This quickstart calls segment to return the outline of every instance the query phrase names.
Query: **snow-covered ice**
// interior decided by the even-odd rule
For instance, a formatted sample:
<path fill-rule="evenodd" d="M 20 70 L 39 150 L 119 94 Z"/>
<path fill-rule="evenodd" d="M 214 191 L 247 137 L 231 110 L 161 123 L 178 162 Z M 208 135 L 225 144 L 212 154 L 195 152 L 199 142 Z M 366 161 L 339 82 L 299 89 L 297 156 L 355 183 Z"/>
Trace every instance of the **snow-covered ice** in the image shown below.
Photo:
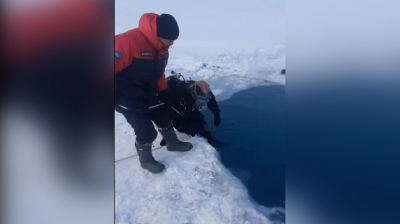
<path fill-rule="evenodd" d="M 229 1 L 225 0 L 217 1 L 206 0 L 196 5 L 183 1 L 173 0 L 166 3 L 147 1 L 139 4 L 121 0 L 116 2 L 116 34 L 135 28 L 141 15 L 146 12 L 167 13 L 174 15 L 180 27 L 181 35 L 170 50 L 170 56 L 166 72 L 167 77 L 172 70 L 182 74 L 186 79 L 203 80 L 208 82 L 218 101 L 229 98 L 232 94 L 241 90 L 260 85 L 285 85 L 285 75 L 281 75 L 280 71 L 285 68 L 284 11 L 284 1 Z M 153 156 L 167 167 L 162 174 L 152 174 L 141 168 L 134 148 L 135 136 L 134 131 L 122 115 L 115 112 L 115 224 L 135 223 L 140 224 L 150 223 L 193 224 L 199 223 L 225 224 L 244 223 L 248 224 L 269 223 L 280 223 L 279 218 L 285 212 L 283 208 L 267 208 L 256 203 L 250 197 L 245 186 L 221 163 L 217 151 L 202 138 L 198 137 L 191 138 L 184 134 L 178 133 L 179 139 L 191 142 L 195 146 L 191 151 L 182 153 L 167 151 L 165 147 L 158 146 L 162 136 L 159 135 L 153 145 Z M 242 32 L 238 32 L 237 27 L 242 27 Z M 229 10 L 225 7 L 229 4 Z"/>
<path fill-rule="evenodd" d="M 166 151 L 165 146 L 154 150 L 153 153 L 156 159 L 165 164 L 166 170 L 161 174 L 153 174 L 141 168 L 136 156 L 117 162 L 115 172 L 115 193 L 116 223 L 231 223 L 272 223 L 268 218 L 278 214 L 281 210 L 275 208 L 267 209 L 252 202 L 240 180 L 233 176 L 220 162 L 216 150 L 202 138 L 196 137 L 188 139 L 195 146 L 191 151 L 183 153 Z"/>
<path fill-rule="evenodd" d="M 254 86 L 267 84 L 274 84 L 285 85 L 285 75 L 280 74 L 281 70 L 285 68 L 285 44 L 280 44 L 268 50 L 264 49 L 257 49 L 253 51 L 228 51 L 223 54 L 212 55 L 208 56 L 187 56 L 171 55 L 169 61 L 166 71 L 166 76 L 170 75 L 171 70 L 180 73 L 186 78 L 191 78 L 195 80 L 203 79 L 210 84 L 214 92 L 218 95 L 224 91 L 234 92 Z"/>

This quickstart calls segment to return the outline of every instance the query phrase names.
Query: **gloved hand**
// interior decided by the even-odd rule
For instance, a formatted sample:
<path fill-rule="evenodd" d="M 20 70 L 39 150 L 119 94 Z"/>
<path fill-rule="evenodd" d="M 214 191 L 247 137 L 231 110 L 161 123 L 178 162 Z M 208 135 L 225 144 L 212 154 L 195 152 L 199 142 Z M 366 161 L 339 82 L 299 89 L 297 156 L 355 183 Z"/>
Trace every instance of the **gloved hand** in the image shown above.
<path fill-rule="evenodd" d="M 215 113 L 217 114 L 214 114 L 214 124 L 217 128 L 221 122 L 221 118 L 219 113 Z"/>
<path fill-rule="evenodd" d="M 161 142 L 160 141 L 160 146 L 165 146 L 166 144 L 166 142 L 164 138 L 163 138 Z"/>

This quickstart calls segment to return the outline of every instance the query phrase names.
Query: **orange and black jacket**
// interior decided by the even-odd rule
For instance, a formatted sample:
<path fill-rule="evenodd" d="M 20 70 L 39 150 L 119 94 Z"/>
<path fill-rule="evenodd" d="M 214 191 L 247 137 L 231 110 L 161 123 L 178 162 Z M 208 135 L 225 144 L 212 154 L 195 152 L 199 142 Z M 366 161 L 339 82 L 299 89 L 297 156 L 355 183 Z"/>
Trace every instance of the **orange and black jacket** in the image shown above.
<path fill-rule="evenodd" d="M 167 88 L 165 77 L 165 68 L 167 64 L 169 55 L 168 48 L 159 40 L 157 36 L 156 19 L 159 15 L 152 13 L 148 13 L 141 16 L 139 23 L 139 27 L 120 35 L 115 36 L 115 98 L 116 106 L 128 110 L 144 113 L 148 113 L 150 107 L 159 103 L 157 94 Z"/>

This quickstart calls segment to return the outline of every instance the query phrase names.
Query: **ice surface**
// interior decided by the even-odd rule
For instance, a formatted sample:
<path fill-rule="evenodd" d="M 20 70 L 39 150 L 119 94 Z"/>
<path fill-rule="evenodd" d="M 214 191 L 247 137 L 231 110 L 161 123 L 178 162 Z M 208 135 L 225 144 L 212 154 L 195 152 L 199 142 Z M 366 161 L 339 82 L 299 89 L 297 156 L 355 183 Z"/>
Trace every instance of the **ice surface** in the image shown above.
<path fill-rule="evenodd" d="M 116 223 L 221 223 L 273 223 L 269 218 L 282 214 L 283 210 L 276 208 L 269 209 L 256 204 L 250 198 L 241 181 L 235 177 L 223 166 L 215 149 L 202 138 L 196 137 L 188 139 L 195 147 L 189 152 L 168 152 L 165 147 L 157 148 L 153 151 L 154 157 L 166 166 L 166 170 L 160 174 L 153 174 L 141 168 L 136 155 L 115 163 L 115 197 Z M 187 139 L 186 135 L 178 135 L 182 139 Z M 130 137 L 126 135 L 120 137 Z"/>

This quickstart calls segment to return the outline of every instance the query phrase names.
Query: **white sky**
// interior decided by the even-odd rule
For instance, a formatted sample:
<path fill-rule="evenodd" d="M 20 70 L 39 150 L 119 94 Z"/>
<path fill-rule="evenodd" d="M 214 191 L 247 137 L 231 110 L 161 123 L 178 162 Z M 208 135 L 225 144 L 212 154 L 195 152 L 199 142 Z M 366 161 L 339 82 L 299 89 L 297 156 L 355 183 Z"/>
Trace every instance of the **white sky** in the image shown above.
<path fill-rule="evenodd" d="M 214 1 L 210 0 L 196 1 L 184 1 L 180 0 L 162 1 L 156 1 L 152 0 L 137 2 L 125 0 L 116 0 L 115 27 L 115 33 L 118 34 L 137 27 L 140 16 L 144 13 L 153 12 L 158 14 L 167 13 L 173 15 L 178 22 L 180 29 L 180 37 L 175 43 L 174 48 L 184 50 L 188 52 L 197 53 L 202 52 L 209 53 L 218 50 L 222 51 L 227 50 L 236 50 L 260 48 L 264 48 L 268 49 L 276 45 L 285 43 L 285 2 L 276 0 L 270 1 L 250 0 L 242 1 L 222 0 Z"/>

